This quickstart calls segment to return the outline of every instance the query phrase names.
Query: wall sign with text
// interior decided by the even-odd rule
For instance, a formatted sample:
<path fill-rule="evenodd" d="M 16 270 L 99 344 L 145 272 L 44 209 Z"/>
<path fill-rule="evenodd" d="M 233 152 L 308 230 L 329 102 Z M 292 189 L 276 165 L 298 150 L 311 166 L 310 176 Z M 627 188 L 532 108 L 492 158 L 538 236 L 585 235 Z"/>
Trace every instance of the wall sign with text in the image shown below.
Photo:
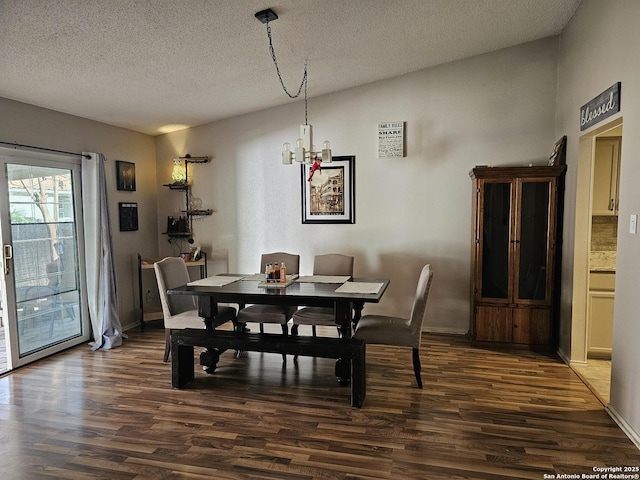
<path fill-rule="evenodd" d="M 378 124 L 378 158 L 400 158 L 405 156 L 404 141 L 404 122 L 387 122 Z"/>
<path fill-rule="evenodd" d="M 580 108 L 580 131 L 584 130 L 598 123 L 608 117 L 620 111 L 620 100 L 621 82 L 618 82 Z"/>

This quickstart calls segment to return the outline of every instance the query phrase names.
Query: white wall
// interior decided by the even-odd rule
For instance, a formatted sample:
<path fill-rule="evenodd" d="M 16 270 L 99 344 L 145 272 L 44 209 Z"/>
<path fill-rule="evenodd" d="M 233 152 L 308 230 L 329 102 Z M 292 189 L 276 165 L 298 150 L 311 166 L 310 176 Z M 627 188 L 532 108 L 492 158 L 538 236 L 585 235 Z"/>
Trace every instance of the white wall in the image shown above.
<path fill-rule="evenodd" d="M 120 315 L 123 327 L 139 321 L 135 305 L 137 301 L 137 283 L 134 267 L 137 252 L 150 256 L 157 254 L 156 201 L 157 189 L 154 141 L 153 137 L 128 130 L 6 99 L 0 97 L 0 141 L 12 142 L 74 152 L 90 151 L 104 153 L 108 159 L 106 169 L 109 194 L 109 206 L 113 232 Z M 116 159 L 136 163 L 136 192 L 124 192 L 116 190 Z M 137 202 L 139 210 L 139 232 L 119 232 L 118 202 Z"/>
<path fill-rule="evenodd" d="M 563 264 L 563 292 L 569 292 L 569 296 L 563 295 L 561 334 L 560 347 L 568 357 L 571 353 L 571 293 L 574 282 L 578 283 L 579 279 L 572 279 L 576 188 L 579 138 L 584 132 L 579 131 L 579 108 L 616 82 L 621 81 L 621 115 L 623 119 L 623 140 L 621 158 L 620 213 L 619 218 L 611 392 L 611 410 L 634 431 L 636 439 L 640 437 L 640 350 L 638 346 L 640 335 L 639 309 L 636 302 L 640 295 L 640 235 L 629 234 L 629 215 L 640 213 L 640 165 L 637 160 L 640 152 L 640 65 L 634 52 L 640 43 L 640 4 L 635 0 L 611 0 L 606 2 L 584 0 L 561 36 L 558 69 L 558 95 L 556 136 L 566 134 L 568 138 L 567 161 L 568 165 Z"/>
<path fill-rule="evenodd" d="M 172 157 L 185 154 L 214 156 L 212 164 L 195 166 L 194 195 L 203 199 L 203 206 L 217 210 L 212 216 L 195 223 L 196 240 L 205 250 L 227 258 L 231 272 L 257 272 L 261 252 L 284 250 L 301 254 L 301 273 L 311 273 L 314 254 L 340 252 L 356 256 L 355 275 L 390 277 L 391 286 L 379 306 L 367 306 L 365 312 L 390 313 L 408 316 L 421 264 L 432 263 L 435 273 L 425 326 L 428 330 L 467 333 L 469 326 L 469 296 L 471 224 L 471 182 L 467 172 L 478 164 L 510 165 L 545 164 L 554 144 L 557 38 L 551 38 L 309 100 L 309 121 L 313 126 L 316 146 L 329 138 L 335 155 L 356 155 L 356 225 L 302 225 L 301 220 L 299 166 L 282 166 L 279 154 L 285 141 L 295 144 L 300 123 L 304 123 L 304 107 L 301 102 L 157 137 L 158 183 L 169 183 Z M 399 159 L 377 159 L 377 124 L 386 121 L 406 121 L 407 157 Z M 176 192 L 166 191 L 159 196 L 159 229 L 165 229 L 167 215 L 175 213 L 182 199 Z M 210 273 L 226 268 L 225 260 L 211 260 Z M 166 253 L 171 251 L 164 239 L 159 247 Z M 309 91 L 313 92 L 313 74 L 309 79 Z M 276 76 L 268 80 L 278 89 Z"/>

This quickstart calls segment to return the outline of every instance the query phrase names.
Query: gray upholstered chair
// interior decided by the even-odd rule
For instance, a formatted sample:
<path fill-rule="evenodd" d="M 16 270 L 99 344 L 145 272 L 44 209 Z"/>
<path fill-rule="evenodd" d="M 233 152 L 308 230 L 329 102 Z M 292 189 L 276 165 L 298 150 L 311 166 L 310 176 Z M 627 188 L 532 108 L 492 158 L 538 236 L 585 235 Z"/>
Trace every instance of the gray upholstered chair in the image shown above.
<path fill-rule="evenodd" d="M 419 356 L 419 350 L 427 300 L 433 275 L 432 267 L 428 264 L 423 267 L 418 282 L 414 301 L 409 319 L 378 315 L 364 315 L 356 325 L 355 337 L 364 339 L 367 344 L 379 344 L 408 347 L 413 348 L 413 365 L 418 387 L 422 389 L 422 383 L 420 375 L 421 367 Z"/>
<path fill-rule="evenodd" d="M 298 307 L 292 306 L 264 305 L 257 304 L 248 306 L 239 310 L 237 318 L 237 322 L 241 330 L 245 329 L 247 323 L 260 323 L 260 332 L 263 332 L 263 323 L 270 323 L 280 324 L 284 335 L 288 335 L 288 321 Z M 287 275 L 299 273 L 299 262 L 300 256 L 298 255 L 281 252 L 262 254 L 260 272 L 265 274 L 265 268 L 266 264 L 281 263 L 285 263 Z"/>
<path fill-rule="evenodd" d="M 172 331 L 187 328 L 205 328 L 204 319 L 199 316 L 194 295 L 168 295 L 167 290 L 186 284 L 190 281 L 188 269 L 183 259 L 178 257 L 168 257 L 154 263 L 154 267 L 161 301 L 164 320 L 165 334 L 165 344 L 164 361 L 168 362 L 170 350 L 170 338 Z M 219 307 L 213 328 L 235 319 L 236 315 L 235 307 Z"/>
<path fill-rule="evenodd" d="M 299 325 L 311 325 L 313 336 L 316 336 L 316 326 L 319 325 L 336 327 L 334 309 L 329 307 L 305 307 L 296 311 L 293 315 L 292 335 L 298 334 L 298 329 Z M 347 276 L 351 277 L 353 273 L 354 257 L 340 254 L 326 254 L 314 256 L 314 262 L 313 275 L 342 276 Z"/>

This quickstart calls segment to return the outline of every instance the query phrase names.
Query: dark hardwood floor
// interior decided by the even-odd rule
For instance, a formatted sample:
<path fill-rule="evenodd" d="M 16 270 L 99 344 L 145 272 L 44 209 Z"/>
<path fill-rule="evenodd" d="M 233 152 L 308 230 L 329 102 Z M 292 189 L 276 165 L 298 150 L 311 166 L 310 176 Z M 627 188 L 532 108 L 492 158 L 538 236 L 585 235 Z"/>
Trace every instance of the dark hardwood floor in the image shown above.
<path fill-rule="evenodd" d="M 424 390 L 416 389 L 409 349 L 374 346 L 367 347 L 367 396 L 362 410 L 348 406 L 349 388 L 339 387 L 333 377 L 334 360 L 301 357 L 296 366 L 290 356 L 285 366 L 280 355 L 253 353 L 235 359 L 233 352 L 225 352 L 214 376 L 196 369 L 196 380 L 185 390 L 172 390 L 169 364 L 162 363 L 163 331 L 150 325 L 144 334 L 133 330 L 121 349 L 92 352 L 84 345 L 0 377 L 0 471 L 3 479 L 206 479 L 543 479 L 545 474 L 592 474 L 595 466 L 640 466 L 640 452 L 605 412 L 601 404 L 568 366 L 552 356 L 527 351 L 505 352 L 471 348 L 465 338 L 424 334 L 421 354 Z"/>

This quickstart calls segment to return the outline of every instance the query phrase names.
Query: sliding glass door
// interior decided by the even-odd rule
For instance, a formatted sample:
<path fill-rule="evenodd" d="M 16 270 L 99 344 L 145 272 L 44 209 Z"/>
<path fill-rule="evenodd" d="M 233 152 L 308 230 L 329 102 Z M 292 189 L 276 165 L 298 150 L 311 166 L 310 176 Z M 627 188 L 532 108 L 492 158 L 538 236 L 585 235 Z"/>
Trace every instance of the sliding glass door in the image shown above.
<path fill-rule="evenodd" d="M 0 186 L 0 210 L 2 214 L 1 228 L 3 248 L 5 333 L 7 337 L 7 366 L 13 368 L 88 340 L 90 335 L 83 287 L 83 258 L 80 199 L 80 160 L 68 157 L 22 154 L 0 154 L 1 166 L 4 178 Z"/>

